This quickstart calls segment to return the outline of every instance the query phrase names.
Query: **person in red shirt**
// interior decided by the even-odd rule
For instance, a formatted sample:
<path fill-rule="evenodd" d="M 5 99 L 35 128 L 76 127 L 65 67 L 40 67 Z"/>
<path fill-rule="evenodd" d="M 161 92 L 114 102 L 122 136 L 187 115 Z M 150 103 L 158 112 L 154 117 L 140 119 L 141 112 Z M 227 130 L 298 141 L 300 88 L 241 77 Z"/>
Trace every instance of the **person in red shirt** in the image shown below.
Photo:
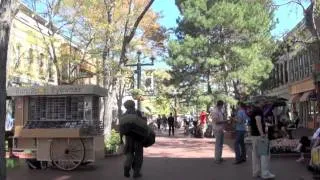
<path fill-rule="evenodd" d="M 200 115 L 200 125 L 206 124 L 207 117 L 207 113 L 203 110 Z"/>
<path fill-rule="evenodd" d="M 202 135 L 202 138 L 206 130 L 207 115 L 207 113 L 204 109 L 200 114 L 200 126 L 202 130 L 201 134 L 202 133 L 201 137 Z"/>

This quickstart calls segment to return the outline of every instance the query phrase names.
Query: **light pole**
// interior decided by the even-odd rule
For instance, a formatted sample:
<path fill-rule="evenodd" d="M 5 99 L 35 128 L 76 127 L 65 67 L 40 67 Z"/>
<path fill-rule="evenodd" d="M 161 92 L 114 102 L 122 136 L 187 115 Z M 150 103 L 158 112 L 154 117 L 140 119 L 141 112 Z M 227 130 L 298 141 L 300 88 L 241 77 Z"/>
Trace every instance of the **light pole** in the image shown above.
<path fill-rule="evenodd" d="M 137 73 L 137 89 L 140 89 L 141 87 L 142 66 L 153 66 L 154 64 L 155 57 L 153 56 L 151 56 L 150 61 L 151 59 L 151 63 L 141 63 L 141 57 L 142 53 L 139 49 L 137 53 L 138 57 L 138 60 L 136 64 L 125 64 L 125 66 L 136 66 L 136 70 L 135 73 Z M 138 102 L 137 105 L 137 109 L 141 111 L 141 102 L 140 98 L 136 101 Z"/>
<path fill-rule="evenodd" d="M 174 98 L 174 114 L 175 112 L 174 117 L 175 115 L 175 121 L 177 121 L 177 95 L 180 94 L 176 91 L 178 90 L 174 90 L 173 94 Z"/>

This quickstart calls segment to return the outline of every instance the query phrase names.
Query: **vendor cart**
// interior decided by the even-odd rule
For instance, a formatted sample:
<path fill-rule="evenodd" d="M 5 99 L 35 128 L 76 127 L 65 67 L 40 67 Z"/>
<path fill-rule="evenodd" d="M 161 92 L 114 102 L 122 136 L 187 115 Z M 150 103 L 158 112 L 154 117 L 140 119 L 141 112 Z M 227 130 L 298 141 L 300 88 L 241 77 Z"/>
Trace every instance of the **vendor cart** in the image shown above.
<path fill-rule="evenodd" d="M 41 162 L 46 165 L 50 162 L 56 167 L 62 170 L 73 170 L 82 164 L 93 162 L 98 159 L 104 157 L 104 146 L 103 125 L 100 119 L 100 97 L 106 96 L 106 90 L 97 86 L 89 85 L 83 85 L 75 86 L 66 85 L 62 86 L 26 87 L 12 87 L 7 89 L 7 95 L 15 98 L 15 118 L 14 141 L 14 152 L 25 152 L 16 155 Z"/>

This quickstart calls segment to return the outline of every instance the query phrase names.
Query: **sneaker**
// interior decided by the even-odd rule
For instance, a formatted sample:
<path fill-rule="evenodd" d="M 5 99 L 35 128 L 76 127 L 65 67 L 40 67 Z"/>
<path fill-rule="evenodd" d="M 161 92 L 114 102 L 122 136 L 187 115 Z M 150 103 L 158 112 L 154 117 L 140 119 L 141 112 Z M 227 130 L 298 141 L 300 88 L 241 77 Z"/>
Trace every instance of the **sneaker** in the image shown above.
<path fill-rule="evenodd" d="M 142 177 L 142 174 L 140 173 L 135 173 L 133 176 L 133 178 L 138 178 Z"/>
<path fill-rule="evenodd" d="M 234 164 L 237 165 L 242 163 L 246 161 L 240 160 L 236 161 L 232 164 Z"/>
<path fill-rule="evenodd" d="M 304 157 L 300 157 L 300 158 L 295 161 L 299 163 L 300 163 L 304 161 Z"/>
<path fill-rule="evenodd" d="M 274 179 L 275 177 L 275 175 L 269 172 L 265 175 L 261 176 L 262 179 Z"/>
<path fill-rule="evenodd" d="M 130 169 L 128 168 L 124 168 L 124 176 L 128 178 L 130 177 Z"/>

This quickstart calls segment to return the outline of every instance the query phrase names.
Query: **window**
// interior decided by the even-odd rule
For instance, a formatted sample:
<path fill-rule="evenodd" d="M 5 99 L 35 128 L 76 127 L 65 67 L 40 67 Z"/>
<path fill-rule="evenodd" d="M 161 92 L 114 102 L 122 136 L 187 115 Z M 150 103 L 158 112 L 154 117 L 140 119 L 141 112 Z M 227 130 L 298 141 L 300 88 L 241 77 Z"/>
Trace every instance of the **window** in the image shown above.
<path fill-rule="evenodd" d="M 304 76 L 307 77 L 310 75 L 309 72 L 310 74 L 309 69 L 309 61 L 310 57 L 309 53 L 310 55 L 309 51 L 307 51 L 305 52 L 304 67 Z"/>
<path fill-rule="evenodd" d="M 31 48 L 29 48 L 28 55 L 28 63 L 30 66 L 33 62 L 34 57 L 33 54 L 33 49 Z"/>
<path fill-rule="evenodd" d="M 279 80 L 281 86 L 282 85 L 284 84 L 284 79 L 283 81 L 284 77 L 283 76 L 284 72 L 283 74 L 284 70 L 284 67 L 282 63 L 278 65 L 280 66 L 279 67 L 280 71 L 279 70 L 280 76 L 279 74 L 280 82 Z"/>
<path fill-rule="evenodd" d="M 291 81 L 291 83 L 294 79 L 294 73 L 293 64 L 293 60 L 289 60 L 289 81 Z"/>
<path fill-rule="evenodd" d="M 276 71 L 275 69 L 276 73 L 275 71 L 276 75 L 275 79 L 276 77 L 276 87 L 280 86 L 279 85 L 279 78 L 280 80 L 279 73 L 279 64 L 276 64 Z"/>
<path fill-rule="evenodd" d="M 310 56 L 309 61 L 309 71 L 311 75 L 313 72 L 313 64 L 316 58 L 315 53 L 314 51 L 309 51 L 309 58 Z"/>
<path fill-rule="evenodd" d="M 52 70 L 53 66 L 52 68 L 53 64 L 53 59 L 51 58 L 49 58 L 48 67 L 49 81 L 53 81 L 53 72 Z"/>
<path fill-rule="evenodd" d="M 299 76 L 298 71 L 298 58 L 296 57 L 294 57 L 294 65 L 293 63 L 294 69 L 294 81 L 297 81 L 298 79 L 298 74 Z"/>
<path fill-rule="evenodd" d="M 298 56 L 299 60 L 299 65 L 298 66 L 299 70 L 298 68 L 299 72 L 299 79 L 300 81 L 303 77 L 303 65 L 302 61 L 303 63 L 302 58 L 304 56 L 300 55 Z"/>
<path fill-rule="evenodd" d="M 284 66 L 284 77 L 285 75 L 284 79 L 285 83 L 288 83 L 288 63 L 289 62 L 285 61 Z"/>

